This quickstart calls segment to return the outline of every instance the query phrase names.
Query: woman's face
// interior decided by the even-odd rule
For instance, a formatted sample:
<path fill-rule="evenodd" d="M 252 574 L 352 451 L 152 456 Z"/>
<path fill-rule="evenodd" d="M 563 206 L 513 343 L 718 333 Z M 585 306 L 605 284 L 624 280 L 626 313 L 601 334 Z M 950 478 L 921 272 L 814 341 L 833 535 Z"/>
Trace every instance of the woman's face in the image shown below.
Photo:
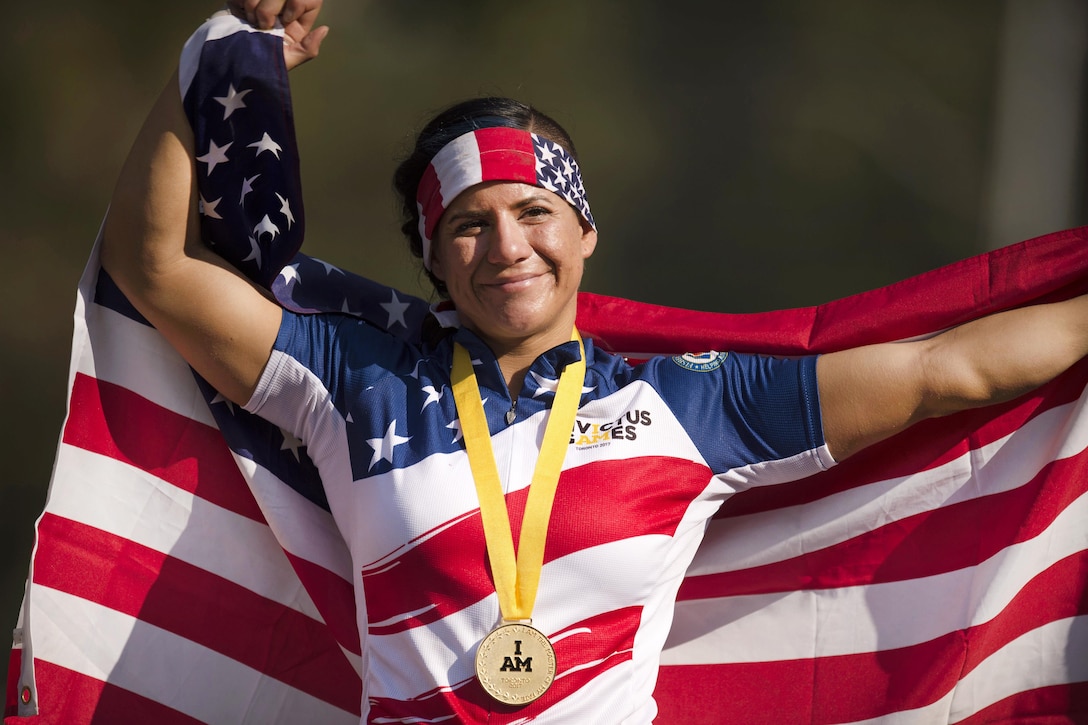
<path fill-rule="evenodd" d="M 463 324 L 487 341 L 497 355 L 527 345 L 541 352 L 570 339 L 585 259 L 594 252 L 597 236 L 564 199 L 545 189 L 524 183 L 495 181 L 479 184 L 458 195 L 445 211 L 436 230 L 431 271 L 445 283 Z"/>

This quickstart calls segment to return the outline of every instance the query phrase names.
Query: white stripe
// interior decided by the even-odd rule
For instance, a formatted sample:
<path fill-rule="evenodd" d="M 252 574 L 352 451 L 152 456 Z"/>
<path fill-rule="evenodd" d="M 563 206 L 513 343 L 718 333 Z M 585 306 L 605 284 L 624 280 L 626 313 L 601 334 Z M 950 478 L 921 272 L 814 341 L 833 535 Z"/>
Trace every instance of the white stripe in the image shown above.
<path fill-rule="evenodd" d="M 269 471 L 247 458 L 235 456 L 236 461 L 248 481 L 258 503 L 278 541 L 277 548 L 281 547 L 289 553 L 336 574 L 349 583 L 354 581 L 353 569 L 350 554 L 331 514 L 313 503 L 284 483 Z"/>
<path fill-rule="evenodd" d="M 187 364 L 156 330 L 97 304 L 90 304 L 87 310 L 88 345 L 83 346 L 75 365 L 79 372 L 106 382 L 122 386 L 164 408 L 207 425 L 215 427 L 215 422 Z"/>
<path fill-rule="evenodd" d="M 995 652 L 960 680 L 954 689 L 925 707 L 886 714 L 876 718 L 854 721 L 845 725 L 925 725 L 959 722 L 975 715 L 991 705 L 1014 694 L 1044 687 L 1088 681 L 1088 658 L 1076 654 L 1088 652 L 1088 617 L 1082 616 L 1050 623 L 1026 633 Z"/>
<path fill-rule="evenodd" d="M 958 722 L 1005 698 L 1011 694 L 1049 686 L 1088 681 L 1088 616 L 1083 615 L 1050 623 L 1028 632 L 1001 648 L 964 677 L 955 691 L 950 722 Z"/>
<path fill-rule="evenodd" d="M 1012 490 L 1032 480 L 1051 462 L 1083 453 L 1088 443 L 1088 415 L 1081 415 L 1085 403 L 1084 399 L 1041 413 L 1014 433 L 938 467 L 905 477 L 876 482 L 793 507 L 711 522 L 707 536 L 688 574 L 697 575 L 739 570 L 785 560 L 835 545 L 893 522 L 945 506 Z M 1063 441 L 1059 449 L 1052 448 L 1057 440 Z"/>
<path fill-rule="evenodd" d="M 661 662 L 668 665 L 769 661 L 865 653 L 918 644 L 957 630 L 987 622 L 999 613 L 1032 577 L 1066 556 L 1088 549 L 1088 493 L 1069 505 L 1042 534 L 1031 540 L 1006 548 L 978 566 L 920 579 L 827 590 L 815 590 L 679 602 L 677 617 Z"/>
<path fill-rule="evenodd" d="M 483 600 L 425 627 L 417 627 L 390 635 L 367 635 L 372 638 L 370 696 L 399 699 L 416 697 L 436 686 L 450 686 L 474 677 L 473 653 L 479 641 L 500 619 L 496 595 L 492 594 Z M 639 562 L 661 559 L 660 547 L 672 545 L 668 537 L 647 535 L 581 551 L 548 563 L 543 567 L 533 621 L 542 631 L 553 632 L 568 628 L 583 620 L 631 606 L 643 605 L 650 610 L 656 603 L 630 600 L 630 588 L 610 586 L 610 582 L 598 582 L 598 586 L 586 588 L 583 577 L 572 577 L 570 571 L 613 571 L 618 579 L 626 579 L 628 574 L 638 576 Z M 653 636 L 664 637 L 668 624 L 665 620 L 657 632 L 641 631 L 635 644 L 636 652 Z M 429 670 L 437 677 L 434 683 L 420 681 L 416 673 Z M 644 578 L 653 579 L 658 572 L 642 572 Z"/>
<path fill-rule="evenodd" d="M 35 622 L 35 657 L 97 679 L 109 682 L 208 723 L 245 723 L 264 724 L 309 722 L 357 724 L 359 718 L 192 641 L 110 609 L 50 588 L 34 585 L 32 589 L 32 616 Z"/>
<path fill-rule="evenodd" d="M 107 457 L 62 444 L 58 452 L 57 473 L 54 479 L 48 512 L 93 527 L 165 554 L 231 581 L 265 598 L 296 610 L 318 621 L 322 619 L 267 526 L 211 503 L 141 470 Z"/>
<path fill-rule="evenodd" d="M 464 190 L 482 181 L 482 166 L 479 147 L 474 133 L 466 133 L 449 143 L 432 159 L 431 164 L 434 168 L 439 182 L 439 190 L 443 211 Z"/>

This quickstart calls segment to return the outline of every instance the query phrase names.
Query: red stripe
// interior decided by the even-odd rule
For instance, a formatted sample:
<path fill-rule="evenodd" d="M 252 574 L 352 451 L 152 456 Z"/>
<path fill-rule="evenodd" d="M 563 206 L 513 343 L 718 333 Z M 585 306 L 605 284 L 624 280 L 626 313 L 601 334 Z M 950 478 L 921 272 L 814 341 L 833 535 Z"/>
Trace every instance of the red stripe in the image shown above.
<path fill-rule="evenodd" d="M 537 186 L 536 165 L 536 158 L 530 134 L 524 130 L 500 127 L 492 127 L 474 131 L 480 154 L 482 181 L 496 180 L 509 181 L 518 181 Z"/>
<path fill-rule="evenodd" d="M 77 373 L 72 389 L 69 418 L 64 428 L 63 439 L 64 443 L 129 464 L 203 499 L 243 516 L 264 523 L 264 518 L 218 429 L 166 409 L 123 387 Z"/>
<path fill-rule="evenodd" d="M 605 349 L 632 354 L 656 353 L 670 355 L 711 349 L 794 355 L 809 352 L 824 352 L 931 333 L 1000 309 L 1069 296 L 1088 289 L 1088 227 L 1051 234 L 952 264 L 893 285 L 813 307 L 753 314 L 733 314 L 698 312 L 580 292 L 577 324 L 581 332 L 595 338 Z"/>
<path fill-rule="evenodd" d="M 136 618 L 207 647 L 278 680 L 350 712 L 358 712 L 361 683 L 324 624 L 214 574 L 134 542 L 58 516 L 45 513 L 38 527 L 38 545 L 33 573 L 35 584 L 56 589 Z M 153 652 L 139 652 L 137 657 L 153 657 Z"/>
<path fill-rule="evenodd" d="M 1043 469 L 1033 480 L 1015 489 L 970 500 L 907 517 L 823 549 L 771 564 L 736 571 L 686 577 L 678 594 L 678 601 L 750 594 L 834 588 L 922 578 L 978 565 L 1007 547 L 1029 540 L 1042 533 L 1069 504 L 1088 491 L 1088 451 L 1075 457 L 1054 462 Z"/>
<path fill-rule="evenodd" d="M 914 646 L 867 653 L 788 661 L 709 665 L 679 665 L 662 667 L 656 692 L 661 712 L 660 722 L 831 723 L 876 718 L 895 712 L 923 707 L 937 701 L 954 688 L 959 679 L 1010 641 L 1048 622 L 1088 614 L 1088 598 L 1079 595 L 1088 587 L 1088 550 L 1062 560 L 1032 579 L 999 615 L 987 623 L 953 632 Z"/>
<path fill-rule="evenodd" d="M 361 647 L 359 630 L 356 620 L 355 595 L 352 583 L 325 568 L 292 554 L 285 552 L 297 576 L 325 620 L 328 627 L 339 644 L 349 651 L 357 655 L 361 654 Z"/>
<path fill-rule="evenodd" d="M 1088 376 L 1088 359 L 1058 378 L 1024 397 L 1002 404 L 921 422 L 898 435 L 864 450 L 828 471 L 787 486 L 759 487 L 743 491 L 727 501 L 715 518 L 739 516 L 809 503 L 842 491 L 935 468 L 1012 434 L 1040 414 L 1062 405 L 1076 401 L 1084 392 Z"/>
<path fill-rule="evenodd" d="M 646 457 L 630 460 L 597 462 L 563 472 L 557 491 L 544 556 L 546 563 L 585 549 L 637 536 L 654 535 L 671 536 L 694 497 L 706 487 L 710 478 L 709 470 L 701 464 L 663 457 Z M 423 614 L 385 626 L 370 625 L 369 632 L 378 635 L 391 634 L 431 623 L 473 604 L 494 593 L 494 586 L 486 561 L 486 546 L 478 510 L 403 553 L 385 569 L 365 576 L 368 620 L 378 624 L 406 613 L 428 608 Z M 516 543 L 518 537 L 528 488 L 505 497 Z M 602 572 L 601 577 L 617 576 L 614 572 Z"/>
<path fill-rule="evenodd" d="M 34 663 L 40 716 L 21 718 L 5 718 L 5 725 L 84 725 L 108 723 L 112 725 L 144 725 L 151 722 L 157 725 L 199 725 L 200 721 L 160 703 L 130 691 L 37 658 Z"/>
<path fill-rule="evenodd" d="M 4 717 L 13 716 L 17 713 L 19 694 L 19 680 L 21 675 L 22 657 L 22 647 L 13 647 L 10 653 L 6 687 Z"/>
<path fill-rule="evenodd" d="M 455 714 L 458 722 L 486 722 L 495 724 L 530 721 L 583 687 L 607 670 L 631 659 L 631 651 L 634 645 L 634 635 L 642 616 L 642 607 L 630 607 L 597 615 L 549 636 L 553 639 L 567 631 L 588 628 L 591 632 L 575 634 L 555 642 L 557 677 L 553 684 L 540 698 L 529 705 L 513 708 L 500 705 L 484 692 L 477 679 L 473 678 L 450 691 L 436 689 L 411 700 L 372 697 L 369 720 L 373 722 L 383 718 L 390 722 L 410 721 L 431 722 Z M 567 671 L 585 662 L 598 662 L 591 667 L 572 672 Z"/>
<path fill-rule="evenodd" d="M 1035 725 L 1067 725 L 1071 723 L 1088 723 L 1088 681 L 1066 685 L 1057 685 L 1020 692 L 1006 698 L 957 723 L 959 725 L 986 725 L 994 723 L 1031 723 Z"/>

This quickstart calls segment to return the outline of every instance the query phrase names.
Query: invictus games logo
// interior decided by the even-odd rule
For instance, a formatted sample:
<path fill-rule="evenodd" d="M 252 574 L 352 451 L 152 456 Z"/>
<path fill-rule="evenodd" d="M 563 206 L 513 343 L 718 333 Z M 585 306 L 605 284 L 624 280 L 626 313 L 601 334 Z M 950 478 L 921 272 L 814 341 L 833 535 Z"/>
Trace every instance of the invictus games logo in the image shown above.
<path fill-rule="evenodd" d="M 652 424 L 650 411 L 635 409 L 626 412 L 618 419 L 604 423 L 595 423 L 576 419 L 569 443 L 579 448 L 593 447 L 621 440 L 635 440 L 639 434 L 639 430 Z"/>
<path fill-rule="evenodd" d="M 710 372 L 717 369 L 723 365 L 728 355 L 728 352 L 719 352 L 712 350 L 704 353 L 686 353 L 682 355 L 672 357 L 672 361 L 681 367 L 694 372 Z"/>

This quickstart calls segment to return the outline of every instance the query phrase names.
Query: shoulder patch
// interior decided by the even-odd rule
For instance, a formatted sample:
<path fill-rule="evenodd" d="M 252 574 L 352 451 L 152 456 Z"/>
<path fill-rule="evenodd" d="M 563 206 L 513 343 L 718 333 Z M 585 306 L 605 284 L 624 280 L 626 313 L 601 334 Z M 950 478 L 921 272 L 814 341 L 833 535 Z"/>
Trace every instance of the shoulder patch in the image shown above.
<path fill-rule="evenodd" d="M 719 352 L 712 350 L 704 353 L 687 353 L 677 356 L 671 358 L 674 363 L 685 369 L 696 372 L 710 372 L 717 369 L 723 365 L 728 355 L 728 352 Z"/>

